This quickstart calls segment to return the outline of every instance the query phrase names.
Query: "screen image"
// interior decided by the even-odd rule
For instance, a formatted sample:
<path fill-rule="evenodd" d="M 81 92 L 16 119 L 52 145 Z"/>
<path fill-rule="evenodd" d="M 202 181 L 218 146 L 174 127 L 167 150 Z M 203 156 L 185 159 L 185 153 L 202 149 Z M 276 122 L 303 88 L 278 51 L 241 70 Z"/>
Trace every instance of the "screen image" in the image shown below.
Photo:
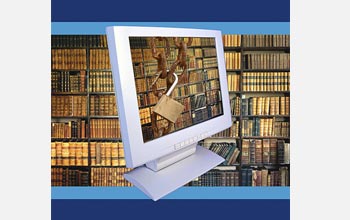
<path fill-rule="evenodd" d="M 134 37 L 129 37 L 136 90 L 143 137 L 143 141 L 146 142 L 194 125 L 201 122 L 206 121 L 223 114 L 222 101 L 220 90 L 219 74 L 216 51 L 215 38 L 181 37 L 163 37 L 159 36 L 149 37 Z"/>

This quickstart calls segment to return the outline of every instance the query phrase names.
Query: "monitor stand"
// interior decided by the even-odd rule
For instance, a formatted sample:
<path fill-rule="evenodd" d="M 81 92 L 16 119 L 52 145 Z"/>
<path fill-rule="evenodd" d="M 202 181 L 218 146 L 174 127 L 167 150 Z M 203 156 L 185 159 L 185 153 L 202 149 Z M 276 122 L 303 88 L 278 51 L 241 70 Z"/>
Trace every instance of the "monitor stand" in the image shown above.
<path fill-rule="evenodd" d="M 182 186 L 220 164 L 224 161 L 224 158 L 201 146 L 196 143 L 187 147 L 151 162 L 146 164 L 146 166 L 142 166 L 124 174 L 124 177 L 155 201 Z"/>

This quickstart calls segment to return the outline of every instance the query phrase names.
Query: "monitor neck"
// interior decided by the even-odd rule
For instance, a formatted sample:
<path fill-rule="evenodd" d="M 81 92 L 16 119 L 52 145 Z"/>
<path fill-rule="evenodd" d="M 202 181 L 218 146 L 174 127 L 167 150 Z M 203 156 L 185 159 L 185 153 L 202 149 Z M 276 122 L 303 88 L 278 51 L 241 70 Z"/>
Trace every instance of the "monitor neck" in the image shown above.
<path fill-rule="evenodd" d="M 197 143 L 195 143 L 193 144 L 188 146 L 169 154 L 165 156 L 159 158 L 150 162 L 146 163 L 146 167 L 154 171 L 158 171 L 175 163 L 195 153 L 196 149 Z"/>

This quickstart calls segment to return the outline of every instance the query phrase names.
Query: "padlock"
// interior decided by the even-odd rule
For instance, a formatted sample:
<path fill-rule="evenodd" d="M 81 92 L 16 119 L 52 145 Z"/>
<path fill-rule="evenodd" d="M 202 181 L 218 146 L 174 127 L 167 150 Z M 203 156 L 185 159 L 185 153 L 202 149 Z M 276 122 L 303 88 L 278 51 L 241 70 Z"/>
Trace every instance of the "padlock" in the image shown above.
<path fill-rule="evenodd" d="M 177 74 L 173 73 L 175 80 L 174 82 L 166 94 L 162 96 L 153 110 L 155 113 L 165 118 L 173 123 L 175 123 L 175 122 L 181 113 L 184 109 L 184 105 L 180 103 L 169 97 L 174 89 L 177 83 L 178 83 L 178 79 Z"/>

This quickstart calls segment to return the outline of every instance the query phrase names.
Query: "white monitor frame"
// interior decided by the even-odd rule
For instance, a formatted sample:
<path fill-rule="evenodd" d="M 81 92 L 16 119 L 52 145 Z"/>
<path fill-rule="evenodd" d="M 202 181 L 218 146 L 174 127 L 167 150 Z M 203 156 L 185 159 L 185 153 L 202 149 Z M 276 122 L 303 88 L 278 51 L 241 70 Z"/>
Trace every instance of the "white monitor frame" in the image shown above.
<path fill-rule="evenodd" d="M 179 143 L 184 142 L 188 145 L 191 143 L 196 142 L 228 128 L 232 125 L 232 120 L 227 83 L 227 79 L 221 31 L 217 30 L 188 29 L 180 28 L 140 27 L 115 26 L 106 28 L 109 52 L 113 75 L 114 86 L 117 98 L 120 125 L 125 154 L 126 166 L 130 168 L 137 167 L 176 151 L 174 146 Z M 129 37 L 151 37 L 151 36 L 174 37 L 210 37 L 215 39 L 220 85 L 222 100 L 223 114 L 208 120 L 168 134 L 150 141 L 144 142 L 143 137 L 139 113 L 139 109 L 132 63 L 131 52 Z"/>

